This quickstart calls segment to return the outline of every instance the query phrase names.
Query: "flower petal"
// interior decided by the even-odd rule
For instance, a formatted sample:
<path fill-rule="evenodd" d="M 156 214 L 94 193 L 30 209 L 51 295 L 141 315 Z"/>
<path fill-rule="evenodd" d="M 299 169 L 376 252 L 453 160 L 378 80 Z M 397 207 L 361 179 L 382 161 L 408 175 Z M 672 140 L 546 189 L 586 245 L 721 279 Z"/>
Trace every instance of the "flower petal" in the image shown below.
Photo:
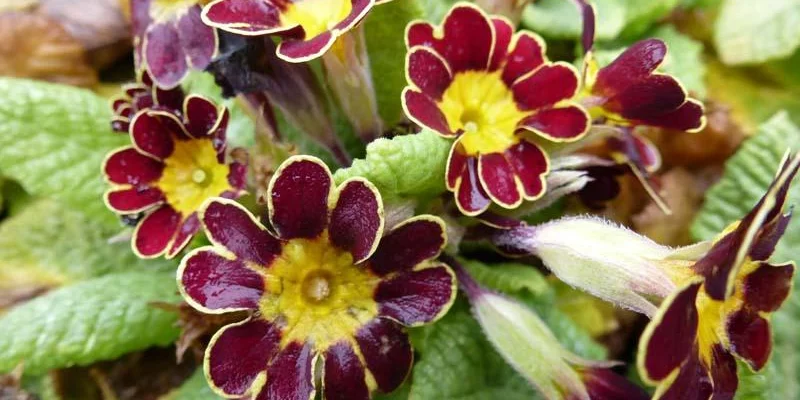
<path fill-rule="evenodd" d="M 220 198 L 216 198 L 205 204 L 200 215 L 200 219 L 211 242 L 228 250 L 243 261 L 252 262 L 261 266 L 269 266 L 272 262 L 281 252 L 281 246 L 280 241 L 273 237 L 256 219 L 250 212 L 234 201 Z"/>
<path fill-rule="evenodd" d="M 508 149 L 505 153 L 506 160 L 510 163 L 521 183 L 524 193 L 525 200 L 533 200 L 538 198 L 545 192 L 545 176 L 549 170 L 549 162 L 546 155 L 537 145 L 522 139 L 520 142 Z"/>
<path fill-rule="evenodd" d="M 166 254 L 166 258 L 173 258 L 182 250 L 186 247 L 194 236 L 199 230 L 201 226 L 197 213 L 195 212 L 183 221 L 177 231 L 177 234 L 169 248 Z"/>
<path fill-rule="evenodd" d="M 422 127 L 426 127 L 446 137 L 451 137 L 455 136 L 450 127 L 444 115 L 439 109 L 435 101 L 426 95 L 409 88 L 405 88 L 402 95 L 404 112 L 411 120 Z"/>
<path fill-rule="evenodd" d="M 340 342 L 327 349 L 324 356 L 324 371 L 323 375 L 324 397 L 327 400 L 366 400 L 370 399 L 370 391 L 366 383 L 366 379 L 365 368 L 350 344 L 346 342 Z"/>
<path fill-rule="evenodd" d="M 774 252 L 778 242 L 783 235 L 791 220 L 792 214 L 789 213 L 779 216 L 763 227 L 759 235 L 756 239 L 750 252 L 749 257 L 753 260 L 766 260 L 770 258 Z"/>
<path fill-rule="evenodd" d="M 194 250 L 184 258 L 178 270 L 178 279 L 179 287 L 184 298 L 195 308 L 203 312 L 216 314 L 229 311 L 258 309 L 260 300 L 265 290 L 264 278 L 253 270 L 246 267 L 245 263 L 241 260 L 226 258 L 210 247 L 205 247 Z"/>
<path fill-rule="evenodd" d="M 499 68 L 507 59 L 509 48 L 514 35 L 515 27 L 508 19 L 504 17 L 492 16 L 491 21 L 494 27 L 495 35 L 495 39 L 494 46 L 489 69 L 493 71 Z"/>
<path fill-rule="evenodd" d="M 646 328 L 640 340 L 639 349 L 639 368 L 642 376 L 651 381 L 660 381 L 665 379 L 684 362 L 691 357 L 695 348 L 699 317 L 695 303 L 702 281 L 691 283 L 677 291 L 665 299 L 658 311 Z"/>
<path fill-rule="evenodd" d="M 452 191 L 457 187 L 458 180 L 464 172 L 466 165 L 468 156 L 463 151 L 463 147 L 457 144 L 452 146 L 449 154 L 446 171 L 447 188 Z"/>
<path fill-rule="evenodd" d="M 285 30 L 280 21 L 281 13 L 279 8 L 271 1 L 235 0 L 216 0 L 205 6 L 202 13 L 202 20 L 209 25 L 230 32 L 248 35 L 260 35 Z"/>
<path fill-rule="evenodd" d="M 742 281 L 743 289 L 743 296 L 745 304 L 757 311 L 768 312 L 772 312 L 776 311 L 788 297 L 791 291 L 793 278 L 795 271 L 795 265 L 791 263 L 779 265 L 773 265 L 765 262 L 761 262 L 755 271 L 745 276 Z"/>
<path fill-rule="evenodd" d="M 729 318 L 726 325 L 726 329 L 730 343 L 731 350 L 749 364 L 753 370 L 758 371 L 764 367 L 769 358 L 772 348 L 772 337 L 769 321 L 754 311 L 743 309 L 732 314 Z"/>
<path fill-rule="evenodd" d="M 308 40 L 285 40 L 280 43 L 276 51 L 278 57 L 288 62 L 305 62 L 317 58 L 327 51 L 335 43 L 336 37 L 329 30 Z"/>
<path fill-rule="evenodd" d="M 331 242 L 338 247 L 348 251 L 353 255 L 354 263 L 359 263 L 367 258 L 375 251 L 383 230 L 383 205 L 379 192 L 370 182 L 363 179 L 355 179 L 344 182 L 340 187 L 337 202 L 331 214 L 329 228 Z"/>
<path fill-rule="evenodd" d="M 482 186 L 478 174 L 478 162 L 476 157 L 470 157 L 466 159 L 466 164 L 461 176 L 458 186 L 455 190 L 455 195 L 456 205 L 463 214 L 470 216 L 475 216 L 485 211 L 491 205 L 491 201 L 485 190 Z"/>
<path fill-rule="evenodd" d="M 619 114 L 626 119 L 661 121 L 660 116 L 677 109 L 686 102 L 686 93 L 676 79 L 670 76 L 661 74 L 651 76 L 644 80 L 633 84 L 625 90 L 620 92 L 603 105 L 603 108 Z M 678 124 L 682 121 L 673 121 Z M 669 123 L 668 119 L 663 121 Z"/>
<path fill-rule="evenodd" d="M 633 84 L 647 78 L 660 65 L 667 53 L 667 46 L 659 39 L 646 39 L 633 44 L 610 64 L 599 71 L 595 83 L 593 91 L 601 94 L 607 97 L 611 97 L 623 91 Z"/>
<path fill-rule="evenodd" d="M 516 174 L 512 167 L 502 154 L 498 153 L 481 154 L 478 160 L 478 166 L 480 183 L 494 203 L 506 208 L 513 209 L 520 205 L 522 200 L 521 188 L 517 186 Z"/>
<path fill-rule="evenodd" d="M 578 140 L 588 132 L 590 116 L 584 109 L 576 105 L 571 105 L 566 107 L 543 109 L 527 117 L 520 123 L 520 127 L 535 133 L 551 141 L 558 142 L 570 142 Z"/>
<path fill-rule="evenodd" d="M 173 112 L 182 109 L 184 98 L 184 93 L 180 86 L 170 89 L 166 89 L 156 86 L 152 88 L 153 95 L 152 95 L 160 109 L 165 109 Z"/>
<path fill-rule="evenodd" d="M 606 368 L 590 368 L 582 372 L 584 383 L 590 399 L 597 400 L 614 400 L 618 399 L 633 400 L 646 400 L 650 399 L 650 395 L 641 388 L 623 377 Z"/>
<path fill-rule="evenodd" d="M 376 289 L 374 296 L 375 301 L 379 304 L 379 315 L 390 318 L 406 326 L 417 326 L 431 322 L 442 316 L 453 302 L 457 291 L 455 277 L 449 267 L 442 264 L 437 265 L 400 274 L 393 278 L 381 282 Z"/>
<path fill-rule="evenodd" d="M 161 117 L 153 113 L 145 111 L 136 115 L 132 120 L 130 133 L 134 144 L 138 150 L 157 159 L 165 159 L 171 155 L 174 150 L 174 139 L 171 130 L 162 121 Z"/>
<path fill-rule="evenodd" d="M 210 100 L 197 95 L 191 95 L 186 98 L 183 108 L 186 122 L 185 126 L 188 132 L 195 138 L 200 138 L 205 137 L 209 134 L 219 121 L 219 115 L 217 106 Z"/>
<path fill-rule="evenodd" d="M 713 383 L 713 390 L 712 399 L 733 399 L 738 386 L 738 381 L 737 366 L 735 358 L 725 349 L 720 344 L 716 344 L 712 350 L 711 378 Z"/>
<path fill-rule="evenodd" d="M 164 201 L 164 195 L 158 188 L 148 188 L 141 190 L 137 188 L 124 188 L 110 191 L 106 193 L 106 203 L 109 208 L 116 212 L 127 214 L 137 213 L 145 210 Z"/>
<path fill-rule="evenodd" d="M 317 356 L 313 353 L 311 344 L 304 344 L 297 342 L 291 342 L 285 346 L 274 358 L 267 372 L 267 382 L 258 399 L 305 400 L 312 400 L 315 394 L 314 373 L 314 362 Z"/>
<path fill-rule="evenodd" d="M 437 257 L 446 244 L 445 226 L 443 221 L 436 217 L 428 215 L 421 215 L 404 221 L 397 225 L 381 239 L 376 250 L 369 260 L 369 265 L 372 271 L 380 275 L 385 275 L 395 272 L 408 271 L 424 261 Z"/>
<path fill-rule="evenodd" d="M 438 101 L 451 83 L 453 78 L 448 66 L 443 58 L 433 50 L 425 47 L 418 46 L 411 49 L 406 60 L 407 70 L 407 80 L 418 88 L 423 93 L 429 97 Z"/>
<path fill-rule="evenodd" d="M 157 257 L 165 253 L 176 233 L 181 221 L 181 215 L 169 206 L 165 205 L 155 211 L 145 216 L 136 228 L 133 233 L 132 241 L 134 253 L 141 258 L 152 258 Z"/>
<path fill-rule="evenodd" d="M 546 61 L 545 50 L 545 43 L 543 39 L 534 33 L 525 31 L 521 31 L 516 34 L 513 44 L 514 46 L 509 54 L 501 76 L 503 80 L 509 87 L 513 85 L 516 80 L 536 69 Z"/>
<path fill-rule="evenodd" d="M 566 99 L 573 98 L 578 88 L 578 75 L 573 66 L 562 62 L 541 66 L 528 76 L 524 76 L 518 79 L 511 88 L 518 106 L 523 110 L 535 110 L 546 106 L 550 106 Z"/>
<path fill-rule="evenodd" d="M 380 390 L 385 393 L 389 393 L 398 387 L 405 379 L 410 372 L 413 360 L 413 353 L 408 336 L 396 322 L 378 318 L 374 320 L 361 328 L 356 334 L 355 338 L 368 369 L 374 378 Z"/>
<path fill-rule="evenodd" d="M 238 162 L 234 162 L 229 164 L 228 183 L 234 188 L 240 190 L 244 190 L 247 184 L 246 180 L 247 172 L 247 165 Z"/>
<path fill-rule="evenodd" d="M 278 326 L 267 321 L 259 319 L 249 319 L 242 322 L 224 327 L 217 332 L 212 338 L 205 353 L 204 366 L 210 384 L 216 391 L 229 396 L 241 396 L 248 392 L 258 379 L 263 384 L 264 375 L 268 368 L 269 362 L 278 352 L 281 338 L 281 331 Z"/>
<path fill-rule="evenodd" d="M 657 391 L 660 395 L 655 397 L 661 400 L 709 400 L 714 390 L 711 381 L 708 370 L 699 361 L 696 347 L 690 355 L 690 357 L 681 367 L 675 379 L 670 382 L 664 384 L 665 388 L 659 387 Z"/>
<path fill-rule="evenodd" d="M 328 200 L 333 191 L 332 177 L 328 167 L 316 158 L 304 156 L 294 156 L 285 161 L 278 169 L 269 185 L 269 215 L 272 225 L 282 239 L 302 238 L 312 238 L 318 236 L 327 227 L 328 217 Z"/>
<path fill-rule="evenodd" d="M 692 99 L 688 99 L 685 103 L 673 111 L 654 116 L 642 117 L 638 120 L 640 124 L 690 132 L 696 132 L 702 130 L 706 122 L 703 105 L 699 101 Z"/>
<path fill-rule="evenodd" d="M 154 81 L 160 86 L 167 88 L 172 88 L 177 86 L 188 71 L 188 67 L 184 50 L 181 45 L 180 33 L 172 20 L 168 20 L 163 22 L 151 24 L 146 32 L 144 40 L 144 54 L 145 61 Z"/>
<path fill-rule="evenodd" d="M 192 6 L 175 22 L 179 37 L 181 47 L 186 58 L 188 66 L 198 70 L 202 70 L 206 68 L 211 61 L 215 54 L 217 49 L 217 37 L 214 28 L 204 24 L 201 18 L 201 8 L 199 5 Z"/>
<path fill-rule="evenodd" d="M 142 154 L 132 147 L 128 147 L 119 150 L 109 155 L 104 164 L 103 168 L 106 176 L 110 182 L 118 184 L 126 184 L 137 186 L 147 184 L 155 181 L 160 178 L 164 168 L 164 164 Z"/>

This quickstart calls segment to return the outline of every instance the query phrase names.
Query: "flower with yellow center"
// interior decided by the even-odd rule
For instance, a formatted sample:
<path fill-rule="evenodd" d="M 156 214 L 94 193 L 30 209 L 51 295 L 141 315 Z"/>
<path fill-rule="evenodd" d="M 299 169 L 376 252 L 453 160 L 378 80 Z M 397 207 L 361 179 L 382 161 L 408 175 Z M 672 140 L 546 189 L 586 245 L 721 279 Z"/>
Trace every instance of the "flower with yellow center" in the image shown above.
<path fill-rule="evenodd" d="M 404 326 L 417 326 L 435 321 L 448 310 L 456 295 L 455 278 L 449 267 L 434 261 L 445 244 L 444 222 L 434 216 L 420 216 L 405 220 L 384 234 L 382 198 L 372 184 L 360 178 L 350 179 L 335 188 L 330 170 L 318 159 L 296 155 L 282 164 L 269 185 L 269 221 L 274 233 L 261 224 L 249 211 L 233 201 L 219 198 L 206 201 L 199 216 L 212 245 L 194 250 L 183 259 L 177 274 L 179 289 L 188 303 L 201 312 L 213 314 L 244 310 L 253 312 L 247 320 L 221 328 L 213 337 L 205 353 L 204 368 L 212 390 L 227 398 L 247 396 L 262 399 L 312 399 L 317 391 L 317 371 L 321 371 L 324 399 L 369 400 L 373 391 L 390 392 L 401 384 L 412 367 L 413 354 Z"/>
<path fill-rule="evenodd" d="M 406 115 L 417 124 L 435 131 L 445 137 L 455 139 L 448 162 L 446 180 L 448 189 L 454 192 L 457 206 L 464 214 L 473 216 L 483 213 L 493 202 L 505 208 L 516 208 L 525 200 L 536 200 L 545 193 L 545 178 L 551 166 L 542 146 L 549 142 L 569 142 L 579 140 L 589 129 L 589 114 L 571 100 L 578 90 L 578 74 L 572 66 L 562 62 L 552 63 L 545 56 L 544 41 L 535 34 L 525 31 L 514 33 L 514 28 L 505 18 L 485 15 L 477 6 L 460 2 L 451 9 L 439 27 L 421 21 L 410 24 L 406 31 L 406 41 L 409 48 L 406 65 L 406 74 L 409 85 L 403 92 L 403 104 Z"/>
<path fill-rule="evenodd" d="M 210 197 L 223 196 L 232 198 L 244 193 L 246 167 L 238 162 L 225 164 L 225 136 L 228 120 L 228 111 L 201 97 L 190 96 L 185 99 L 182 112 L 183 121 L 170 112 L 151 109 L 142 110 L 134 116 L 130 124 L 130 134 L 134 145 L 112 152 L 104 163 L 104 172 L 112 187 L 105 196 L 107 206 L 120 215 L 131 216 L 145 213 L 134 231 L 132 242 L 134 252 L 141 257 L 150 258 L 165 255 L 170 259 L 183 249 L 200 227 L 196 214 L 203 202 Z"/>

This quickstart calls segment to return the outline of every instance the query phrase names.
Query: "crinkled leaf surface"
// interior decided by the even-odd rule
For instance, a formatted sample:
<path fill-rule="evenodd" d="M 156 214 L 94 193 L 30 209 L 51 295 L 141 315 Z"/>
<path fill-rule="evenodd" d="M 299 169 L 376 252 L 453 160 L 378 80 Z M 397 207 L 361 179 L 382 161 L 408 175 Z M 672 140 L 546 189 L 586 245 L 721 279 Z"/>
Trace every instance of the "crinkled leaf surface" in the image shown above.
<path fill-rule="evenodd" d="M 769 60 L 787 57 L 800 47 L 800 0 L 763 0 L 756 2 L 749 0 L 725 0 L 716 21 L 714 32 L 714 42 L 721 59 L 727 64 L 749 64 L 763 62 Z"/>
<path fill-rule="evenodd" d="M 179 331 L 175 324 L 178 315 L 150 306 L 150 301 L 177 302 L 179 298 L 175 284 L 174 272 L 137 272 L 108 275 L 68 286 L 49 293 L 14 308 L 0 319 L 0 373 L 8 372 L 21 362 L 25 362 L 25 373 L 35 375 L 54 368 L 60 368 L 76 365 L 87 365 L 97 361 L 114 359 L 123 354 L 153 346 L 167 345 L 177 338 Z"/>
<path fill-rule="evenodd" d="M 399 136 L 392 139 L 379 139 L 368 144 L 366 157 L 354 161 L 351 167 L 337 171 L 334 176 L 338 183 L 355 176 L 365 177 L 377 186 L 385 200 L 406 197 L 423 197 L 434 196 L 446 190 L 444 175 L 451 142 L 428 130 L 424 130 L 417 134 Z"/>
<path fill-rule="evenodd" d="M 16 180 L 31 194 L 54 198 L 109 226 L 118 226 L 116 218 L 103 204 L 102 195 L 106 187 L 101 174 L 101 163 L 108 152 L 129 143 L 127 136 L 112 133 L 109 123 L 111 114 L 106 100 L 86 90 L 66 86 L 12 78 L 0 78 L 0 98 L 5 99 L 0 105 L 0 169 L 7 176 Z"/>

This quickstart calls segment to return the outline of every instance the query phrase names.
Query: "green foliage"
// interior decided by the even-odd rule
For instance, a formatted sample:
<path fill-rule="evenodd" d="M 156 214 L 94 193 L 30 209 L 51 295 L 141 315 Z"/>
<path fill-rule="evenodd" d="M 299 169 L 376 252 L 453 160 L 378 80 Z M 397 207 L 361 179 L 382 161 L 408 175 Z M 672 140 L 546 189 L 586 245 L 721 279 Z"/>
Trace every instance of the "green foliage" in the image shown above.
<path fill-rule="evenodd" d="M 368 145 L 366 157 L 354 161 L 351 167 L 337 171 L 334 176 L 338 183 L 355 176 L 365 177 L 377 186 L 385 200 L 407 197 L 422 197 L 435 196 L 445 190 L 445 170 L 451 142 L 428 130 L 424 130 L 418 134 L 399 136 L 392 139 L 378 139 Z"/>
<path fill-rule="evenodd" d="M 200 367 L 193 373 L 191 377 L 187 380 L 178 388 L 162 398 L 161 400 L 217 400 L 222 399 L 211 390 L 206 380 L 202 367 Z"/>
<path fill-rule="evenodd" d="M 0 106 L 0 168 L 6 176 L 17 180 L 26 191 L 34 195 L 54 198 L 109 226 L 117 226 L 116 217 L 105 207 L 101 199 L 106 187 L 102 177 L 101 164 L 107 153 L 130 142 L 127 136 L 113 133 L 110 128 L 111 112 L 106 100 L 86 90 L 68 86 L 11 78 L 0 78 L 0 98 L 5 99 Z"/>
<path fill-rule="evenodd" d="M 453 5 L 457 3 L 460 0 L 423 0 L 421 3 L 424 9 L 424 19 L 433 23 L 438 24 L 444 19 L 444 17 Z"/>
<path fill-rule="evenodd" d="M 179 332 L 175 324 L 178 315 L 155 308 L 149 303 L 153 301 L 174 302 L 179 301 L 173 273 L 138 272 L 108 275 L 56 290 L 14 308 L 0 319 L 0 373 L 8 372 L 21 362 L 25 362 L 25 374 L 39 374 L 55 368 L 61 368 L 77 365 L 84 366 L 98 361 L 115 359 L 123 354 L 153 346 L 167 345 L 176 339 Z"/>
<path fill-rule="evenodd" d="M 637 38 L 647 31 L 654 23 L 665 17 L 679 4 L 679 0 L 664 0 L 654 1 L 628 0 L 620 0 L 625 8 L 626 25 L 620 36 L 628 38 Z M 599 24 L 604 23 L 599 20 Z"/>
<path fill-rule="evenodd" d="M 402 90 L 406 86 L 405 71 L 405 27 L 411 20 L 424 18 L 421 3 L 438 3 L 425 0 L 395 0 L 395 1 L 376 7 L 369 15 L 365 22 L 365 30 L 374 88 L 376 92 L 378 107 L 381 116 L 387 126 L 393 126 L 403 118 L 403 112 L 400 100 Z"/>
<path fill-rule="evenodd" d="M 716 21 L 714 32 L 714 43 L 722 61 L 727 64 L 749 64 L 787 57 L 800 47 L 800 0 L 765 0 L 755 3 L 750 0 L 725 0 Z"/>
<path fill-rule="evenodd" d="M 132 253 L 128 242 L 109 244 L 107 239 L 115 234 L 96 221 L 89 219 L 84 214 L 68 209 L 52 200 L 39 200 L 0 224 L 0 289 L 24 286 L 57 286 L 114 272 L 121 272 L 134 270 L 165 271 L 175 268 L 175 263 L 164 260 L 140 260 Z"/>

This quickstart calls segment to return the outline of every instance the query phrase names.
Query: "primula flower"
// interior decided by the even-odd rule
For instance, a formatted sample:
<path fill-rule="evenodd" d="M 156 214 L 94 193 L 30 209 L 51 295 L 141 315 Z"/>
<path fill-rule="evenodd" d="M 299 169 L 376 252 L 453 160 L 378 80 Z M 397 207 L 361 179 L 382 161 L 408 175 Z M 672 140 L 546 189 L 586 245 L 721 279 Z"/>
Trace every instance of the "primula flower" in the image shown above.
<path fill-rule="evenodd" d="M 491 239 L 504 252 L 517 255 L 536 255 L 563 281 L 611 302 L 651 316 L 652 320 L 641 337 L 638 363 L 641 375 L 647 382 L 659 385 L 655 398 L 687 399 L 732 398 L 738 384 L 735 357 L 743 360 L 756 372 L 764 367 L 771 352 L 770 314 L 779 308 L 788 296 L 795 268 L 793 263 L 774 265 L 767 262 L 788 224 L 791 215 L 782 213 L 790 184 L 800 165 L 800 155 L 783 163 L 775 180 L 756 206 L 739 222 L 732 225 L 715 240 L 675 249 L 659 245 L 629 230 L 611 225 L 597 218 L 571 217 L 534 227 L 522 226 L 495 232 Z M 649 300 L 653 298 L 665 299 L 658 309 Z"/>
<path fill-rule="evenodd" d="M 184 94 L 181 88 L 165 89 L 155 85 L 148 71 L 144 69 L 139 71 L 139 78 L 136 83 L 127 84 L 122 87 L 123 93 L 111 99 L 111 107 L 114 114 L 111 125 L 113 131 L 121 133 L 128 133 L 131 119 L 141 110 L 148 109 L 168 111 L 178 115 L 182 112 Z"/>
<path fill-rule="evenodd" d="M 257 0 L 216 0 L 205 6 L 202 13 L 202 20 L 209 25 L 230 32 L 243 35 L 252 35 L 279 34 L 284 38 L 276 50 L 279 57 L 289 62 L 304 62 L 319 57 L 331 47 L 337 38 L 353 28 L 364 18 L 374 5 L 384 3 L 391 0 L 309 0 L 287 1 Z"/>
<path fill-rule="evenodd" d="M 151 258 L 160 256 L 173 257 L 187 245 L 200 226 L 196 212 L 207 198 L 216 196 L 237 197 L 244 192 L 246 166 L 237 162 L 225 164 L 226 140 L 225 136 L 229 115 L 227 110 L 199 96 L 191 95 L 185 99 L 182 112 L 183 120 L 166 111 L 142 110 L 132 118 L 130 132 L 133 145 L 111 153 L 104 162 L 103 170 L 112 187 L 105 195 L 106 204 L 113 211 L 124 216 L 146 213 L 134 230 L 132 241 L 133 251 L 142 258 Z"/>
<path fill-rule="evenodd" d="M 281 165 L 269 185 L 269 231 L 252 214 L 232 200 L 210 199 L 203 207 L 199 217 L 213 246 L 196 249 L 184 257 L 177 275 L 180 291 L 189 304 L 204 313 L 215 314 L 241 310 L 253 311 L 251 317 L 223 328 L 214 335 L 205 353 L 204 368 L 212 389 L 226 398 L 245 396 L 260 399 L 313 399 L 317 390 L 317 376 L 321 380 L 324 399 L 369 399 L 374 388 L 387 393 L 400 386 L 411 369 L 413 352 L 403 326 L 425 325 L 441 317 L 453 303 L 456 291 L 454 274 L 446 265 L 432 261 L 445 245 L 444 223 L 434 216 L 419 216 L 403 221 L 384 235 L 384 212 L 380 195 L 372 184 L 361 178 L 350 179 L 335 187 L 329 169 L 316 158 L 295 155 Z"/>
<path fill-rule="evenodd" d="M 152 73 L 154 81 L 164 88 L 172 88 L 178 85 L 190 69 L 203 70 L 217 54 L 218 38 L 215 30 L 202 22 L 201 13 L 203 0 L 131 0 L 132 27 L 134 34 L 135 55 L 137 67 L 146 68 Z"/>
<path fill-rule="evenodd" d="M 407 79 L 410 85 L 403 92 L 403 104 L 407 116 L 419 125 L 429 128 L 448 138 L 455 138 L 448 162 L 446 181 L 448 189 L 455 193 L 456 204 L 464 214 L 474 216 L 486 210 L 492 202 L 506 208 L 516 208 L 524 200 L 535 200 L 545 192 L 545 176 L 550 169 L 548 157 L 541 146 L 553 142 L 568 142 L 578 140 L 588 131 L 590 117 L 582 108 L 570 101 L 578 89 L 578 74 L 572 66 L 561 62 L 551 63 L 546 57 L 543 39 L 530 32 L 522 31 L 515 34 L 513 26 L 504 18 L 488 16 L 475 6 L 460 2 L 450 10 L 441 26 L 435 27 L 425 22 L 411 23 L 407 29 Z"/>

